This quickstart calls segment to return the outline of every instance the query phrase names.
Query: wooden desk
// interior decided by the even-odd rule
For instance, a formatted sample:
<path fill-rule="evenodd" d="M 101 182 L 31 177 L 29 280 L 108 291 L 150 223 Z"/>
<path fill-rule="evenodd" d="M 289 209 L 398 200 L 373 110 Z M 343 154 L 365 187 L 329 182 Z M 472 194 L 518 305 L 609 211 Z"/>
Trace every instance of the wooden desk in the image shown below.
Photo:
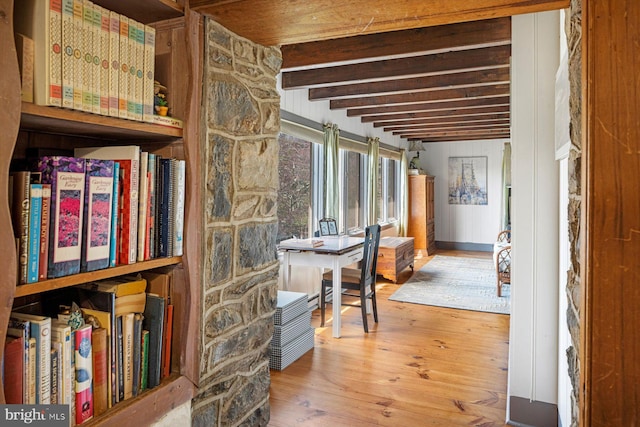
<path fill-rule="evenodd" d="M 376 272 L 385 278 L 397 283 L 397 278 L 400 272 L 410 265 L 413 272 L 414 256 L 414 237 L 384 237 L 380 239 Z"/>
<path fill-rule="evenodd" d="M 280 242 L 277 249 L 283 252 L 284 257 L 284 271 L 283 284 L 284 290 L 288 290 L 290 278 L 290 265 L 298 265 L 325 268 L 331 268 L 333 273 L 333 337 L 339 338 L 341 326 L 341 268 L 359 261 L 363 258 L 363 247 L 364 239 L 344 236 L 335 237 L 325 236 L 320 239 L 325 243 L 321 246 L 313 247 L 310 239 L 290 239 Z"/>

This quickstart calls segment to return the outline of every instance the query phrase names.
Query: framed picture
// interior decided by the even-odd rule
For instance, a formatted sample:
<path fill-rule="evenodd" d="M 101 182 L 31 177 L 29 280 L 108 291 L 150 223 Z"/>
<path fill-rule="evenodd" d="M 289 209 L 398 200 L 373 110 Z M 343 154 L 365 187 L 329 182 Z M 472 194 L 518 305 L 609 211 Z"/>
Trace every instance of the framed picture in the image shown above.
<path fill-rule="evenodd" d="M 337 235 L 338 234 L 336 220 L 331 218 L 324 218 L 319 221 L 320 229 L 320 235 L 323 236 Z"/>
<path fill-rule="evenodd" d="M 487 156 L 478 156 L 476 157 L 449 157 L 448 172 L 449 185 L 448 189 L 449 193 L 448 196 L 449 204 L 470 205 L 488 205 L 487 184 Z"/>

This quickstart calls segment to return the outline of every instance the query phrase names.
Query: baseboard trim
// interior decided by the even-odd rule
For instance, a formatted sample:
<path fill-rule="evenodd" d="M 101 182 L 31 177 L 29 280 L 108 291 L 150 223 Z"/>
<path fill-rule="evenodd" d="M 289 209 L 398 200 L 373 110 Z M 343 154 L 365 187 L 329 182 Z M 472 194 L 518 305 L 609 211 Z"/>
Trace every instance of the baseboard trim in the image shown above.
<path fill-rule="evenodd" d="M 477 251 L 488 252 L 493 252 L 493 244 L 470 243 L 468 242 L 451 242 L 435 241 L 436 249 L 451 250 Z"/>
<path fill-rule="evenodd" d="M 532 401 L 528 399 L 515 396 L 510 396 L 509 401 L 509 418 L 506 423 L 511 426 L 522 427 L 557 427 L 559 418 L 557 405 L 538 401 Z"/>

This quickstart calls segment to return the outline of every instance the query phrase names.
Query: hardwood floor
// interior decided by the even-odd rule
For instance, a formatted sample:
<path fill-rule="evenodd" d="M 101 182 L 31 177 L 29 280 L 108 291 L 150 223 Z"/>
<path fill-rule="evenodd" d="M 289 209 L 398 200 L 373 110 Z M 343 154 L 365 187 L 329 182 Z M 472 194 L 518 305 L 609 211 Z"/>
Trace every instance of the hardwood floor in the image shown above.
<path fill-rule="evenodd" d="M 359 308 L 343 307 L 342 338 L 332 338 L 330 316 L 325 327 L 320 329 L 319 310 L 314 310 L 311 323 L 315 328 L 315 348 L 282 371 L 271 371 L 270 403 L 271 407 L 271 427 L 298 426 L 362 426 L 371 425 L 412 427 L 417 426 L 505 426 L 509 332 L 509 316 L 389 301 L 388 297 L 412 275 L 408 267 L 401 275 L 397 284 L 379 278 L 377 289 L 379 323 L 375 324 L 369 315 L 369 334 L 364 333 Z M 439 251 L 440 255 L 490 257 L 491 253 L 452 251 Z M 422 267 L 431 257 L 416 259 L 415 269 Z"/>

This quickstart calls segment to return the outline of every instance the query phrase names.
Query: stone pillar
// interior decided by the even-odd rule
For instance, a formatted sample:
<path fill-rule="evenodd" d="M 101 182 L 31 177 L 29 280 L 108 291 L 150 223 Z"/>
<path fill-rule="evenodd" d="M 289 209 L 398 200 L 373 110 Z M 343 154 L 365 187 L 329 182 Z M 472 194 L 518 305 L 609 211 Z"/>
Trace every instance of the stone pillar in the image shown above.
<path fill-rule="evenodd" d="M 582 11 L 582 0 L 571 0 L 569 12 L 566 16 L 565 28 L 568 39 L 570 94 L 570 131 L 571 145 L 568 164 L 569 170 L 569 204 L 568 208 L 570 260 L 567 282 L 567 290 L 568 305 L 566 318 L 573 345 L 567 350 L 568 366 L 573 389 L 571 398 L 572 404 L 572 427 L 577 427 L 579 423 L 579 400 L 580 370 L 579 361 L 580 327 L 579 323 L 580 315 L 580 295 L 581 291 L 580 276 L 580 238 L 581 190 L 581 162 L 582 158 L 581 137 L 581 108 L 582 96 L 581 75 L 582 51 L 581 47 L 582 39 L 581 23 Z"/>
<path fill-rule="evenodd" d="M 204 271 L 200 369 L 200 386 L 192 408 L 194 426 L 208 426 L 267 425 L 269 418 L 269 345 L 273 331 L 273 320 L 277 291 L 278 265 L 276 254 L 278 169 L 279 95 L 276 88 L 276 78 L 282 62 L 280 49 L 263 47 L 238 36 L 211 20 L 206 19 L 203 101 L 202 111 L 204 147 L 202 152 L 206 183 L 204 222 L 205 262 Z"/>

